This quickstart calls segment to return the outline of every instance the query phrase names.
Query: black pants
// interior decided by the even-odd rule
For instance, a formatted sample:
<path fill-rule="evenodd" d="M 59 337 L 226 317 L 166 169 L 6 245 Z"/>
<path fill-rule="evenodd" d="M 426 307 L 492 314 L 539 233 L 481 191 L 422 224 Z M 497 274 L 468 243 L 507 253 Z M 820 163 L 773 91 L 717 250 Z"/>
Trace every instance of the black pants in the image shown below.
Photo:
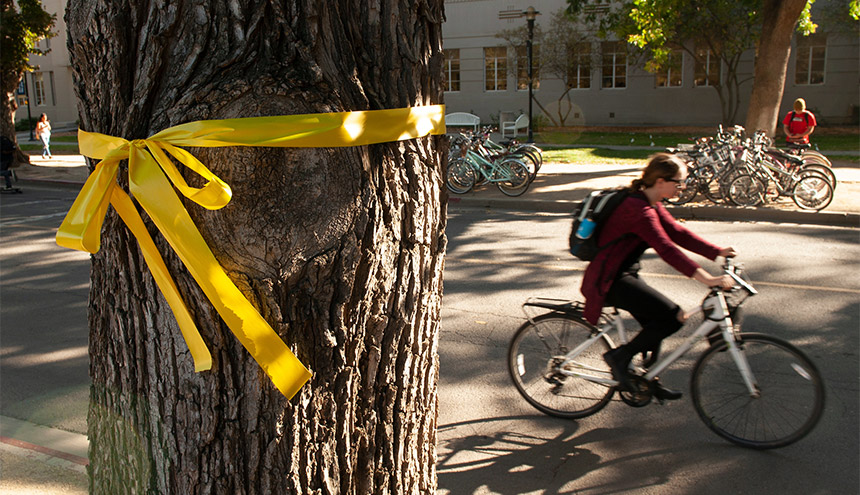
<path fill-rule="evenodd" d="M 3 163 L 0 167 L 0 175 L 4 176 L 5 184 L 6 188 L 12 188 L 11 176 L 12 178 L 12 172 L 9 168 L 9 164 Z"/>
<path fill-rule="evenodd" d="M 641 332 L 624 347 L 630 358 L 640 352 L 657 350 L 663 339 L 679 330 L 684 325 L 678 320 L 679 306 L 641 280 L 636 272 L 624 272 L 615 281 L 607 294 L 606 304 L 628 311 L 642 326 Z"/>

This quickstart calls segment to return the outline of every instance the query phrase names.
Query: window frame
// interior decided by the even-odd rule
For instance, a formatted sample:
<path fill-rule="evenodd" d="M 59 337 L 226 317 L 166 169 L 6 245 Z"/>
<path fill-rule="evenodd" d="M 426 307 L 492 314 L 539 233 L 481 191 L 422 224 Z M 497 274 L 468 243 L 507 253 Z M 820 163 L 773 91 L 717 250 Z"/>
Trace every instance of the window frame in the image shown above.
<path fill-rule="evenodd" d="M 713 87 L 721 83 L 722 71 L 722 64 L 720 59 L 713 52 L 710 48 L 704 49 L 698 47 L 694 61 L 693 86 L 698 88 Z M 704 77 L 704 84 L 699 83 L 700 76 Z M 699 60 L 703 56 L 705 61 L 703 66 Z M 711 68 L 715 69 L 713 74 Z"/>
<path fill-rule="evenodd" d="M 493 47 L 484 47 L 484 92 L 504 92 L 508 90 L 507 85 L 507 46 L 495 46 Z M 492 72 L 494 84 L 492 90 L 490 87 L 490 81 L 488 77 L 490 74 L 490 60 L 493 60 Z M 502 55 L 495 54 L 491 58 L 487 56 L 490 51 L 497 52 L 501 51 Z"/>
<path fill-rule="evenodd" d="M 601 42 L 601 89 L 626 89 L 626 84 L 628 69 L 628 56 L 626 48 L 626 43 L 622 41 Z M 623 55 L 623 64 L 618 64 L 618 56 Z M 612 72 L 607 77 L 606 68 L 611 66 Z M 619 75 L 618 67 L 623 67 L 623 74 Z M 607 65 L 607 56 L 611 56 L 611 63 Z M 607 79 L 612 82 L 610 86 L 606 85 Z M 612 51 L 607 51 L 608 47 Z"/>
<path fill-rule="evenodd" d="M 681 49 L 671 50 L 669 60 L 666 67 L 662 69 L 655 74 L 655 85 L 657 88 L 672 89 L 683 88 L 684 84 L 684 69 L 685 54 Z M 680 60 L 676 65 L 674 60 L 675 56 L 680 56 Z M 677 80 L 677 84 L 672 84 L 673 80 Z M 661 84 L 661 80 L 665 81 L 665 84 Z"/>
<path fill-rule="evenodd" d="M 453 49 L 443 49 L 444 60 L 443 73 L 443 84 L 445 92 L 455 93 L 461 91 L 461 67 L 460 48 Z"/>
<path fill-rule="evenodd" d="M 798 36 L 795 49 L 795 85 L 800 86 L 821 86 L 826 84 L 827 54 L 827 38 L 826 33 L 820 33 L 807 36 Z M 820 72 L 820 81 L 813 81 L 813 75 Z M 820 50 L 820 57 L 814 58 L 815 50 Z M 816 62 L 820 63 L 820 70 L 816 71 L 814 65 Z M 798 77 L 804 75 L 804 80 L 800 81 Z"/>
<path fill-rule="evenodd" d="M 528 49 L 527 45 L 523 45 L 516 48 L 516 61 L 517 91 L 528 91 Z M 537 91 L 540 87 L 540 76 L 539 63 L 535 64 L 539 59 L 540 52 L 538 44 L 534 44 L 532 48 L 533 64 L 537 66 L 533 66 L 533 90 Z"/>
<path fill-rule="evenodd" d="M 44 75 L 45 73 L 41 71 L 35 71 L 32 73 L 33 87 L 33 94 L 35 106 L 40 107 L 47 107 L 47 97 L 45 87 L 46 83 Z"/>
<path fill-rule="evenodd" d="M 575 90 L 580 90 L 591 89 L 592 67 L 591 59 L 592 55 L 592 46 L 590 42 L 583 42 L 576 44 L 568 54 L 573 60 L 568 67 L 568 79 L 567 84 L 568 88 Z"/>

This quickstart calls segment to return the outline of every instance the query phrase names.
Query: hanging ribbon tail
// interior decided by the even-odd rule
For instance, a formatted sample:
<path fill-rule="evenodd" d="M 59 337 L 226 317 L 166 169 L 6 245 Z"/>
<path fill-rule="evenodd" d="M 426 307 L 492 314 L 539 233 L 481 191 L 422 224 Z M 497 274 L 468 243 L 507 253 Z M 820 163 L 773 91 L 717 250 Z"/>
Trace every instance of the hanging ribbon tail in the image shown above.
<path fill-rule="evenodd" d="M 110 200 L 111 204 L 137 240 L 141 251 L 152 276 L 172 310 L 182 334 L 192 356 L 196 372 L 208 370 L 212 368 L 212 360 L 211 355 L 170 274 L 155 244 L 132 201 L 126 193 L 118 188 L 113 188 Z"/>
<path fill-rule="evenodd" d="M 229 328 L 272 380 L 278 390 L 291 399 L 312 375 L 229 278 L 215 258 L 162 171 L 150 154 L 136 146 L 132 146 L 130 151 L 129 168 L 129 180 L 131 192 L 173 248 Z"/>
<path fill-rule="evenodd" d="M 110 202 L 111 190 L 116 187 L 116 179 L 119 161 L 111 159 L 100 162 L 85 183 L 59 228 L 56 237 L 57 244 L 64 247 L 94 254 L 100 249 L 100 238 L 101 228 Z"/>

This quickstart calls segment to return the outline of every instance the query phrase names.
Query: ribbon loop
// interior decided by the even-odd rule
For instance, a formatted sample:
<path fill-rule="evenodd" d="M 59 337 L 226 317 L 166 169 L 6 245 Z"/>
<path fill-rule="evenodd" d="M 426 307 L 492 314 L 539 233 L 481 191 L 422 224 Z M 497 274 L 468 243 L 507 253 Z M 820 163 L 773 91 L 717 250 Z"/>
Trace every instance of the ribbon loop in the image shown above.
<path fill-rule="evenodd" d="M 443 105 L 415 108 L 190 122 L 164 130 L 146 139 L 127 140 L 102 134 L 78 130 L 81 154 L 101 160 L 87 180 L 58 230 L 57 243 L 64 247 L 95 253 L 100 249 L 100 230 L 110 203 L 136 238 L 153 277 L 171 307 L 198 371 L 211 369 L 212 358 L 163 260 L 131 199 L 117 184 L 118 167 L 122 160 L 129 159 L 129 189 L 188 269 L 226 324 L 267 374 L 280 392 L 290 399 L 312 375 L 224 272 L 178 197 L 176 191 L 207 209 L 213 210 L 225 207 L 232 198 L 231 188 L 189 152 L 176 146 L 216 147 L 224 146 L 319 147 L 353 146 L 402 140 L 445 133 Z M 176 167 L 175 160 L 207 181 L 199 188 L 190 186 Z"/>

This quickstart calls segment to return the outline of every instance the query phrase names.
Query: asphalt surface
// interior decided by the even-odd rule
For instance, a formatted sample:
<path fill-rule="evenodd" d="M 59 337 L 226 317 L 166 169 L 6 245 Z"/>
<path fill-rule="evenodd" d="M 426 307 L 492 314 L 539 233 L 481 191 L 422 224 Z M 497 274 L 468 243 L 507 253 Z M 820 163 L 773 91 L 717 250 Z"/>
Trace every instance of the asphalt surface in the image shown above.
<path fill-rule="evenodd" d="M 3 473 L 0 490 L 5 493 L 79 493 L 86 488 L 87 440 L 85 435 L 47 427 L 0 415 L 0 457 Z M 558 164 L 546 163 L 526 194 L 515 198 L 505 196 L 493 186 L 484 186 L 464 195 L 450 195 L 449 201 L 451 205 L 518 211 L 569 212 L 575 203 L 592 190 L 627 184 L 639 174 L 639 167 L 598 164 Z M 742 208 L 714 205 L 704 201 L 673 208 L 673 214 L 680 218 L 740 221 L 758 221 L 860 228 L 860 164 L 835 160 L 834 169 L 839 181 L 833 203 L 822 212 L 801 211 L 789 200 L 757 208 Z M 76 190 L 85 182 L 88 172 L 84 158 L 79 155 L 55 155 L 49 160 L 36 155 L 31 157 L 31 163 L 15 170 L 17 178 L 16 184 L 26 196 L 28 186 L 48 186 Z M 22 473 L 20 479 L 8 475 L 12 472 Z"/>

